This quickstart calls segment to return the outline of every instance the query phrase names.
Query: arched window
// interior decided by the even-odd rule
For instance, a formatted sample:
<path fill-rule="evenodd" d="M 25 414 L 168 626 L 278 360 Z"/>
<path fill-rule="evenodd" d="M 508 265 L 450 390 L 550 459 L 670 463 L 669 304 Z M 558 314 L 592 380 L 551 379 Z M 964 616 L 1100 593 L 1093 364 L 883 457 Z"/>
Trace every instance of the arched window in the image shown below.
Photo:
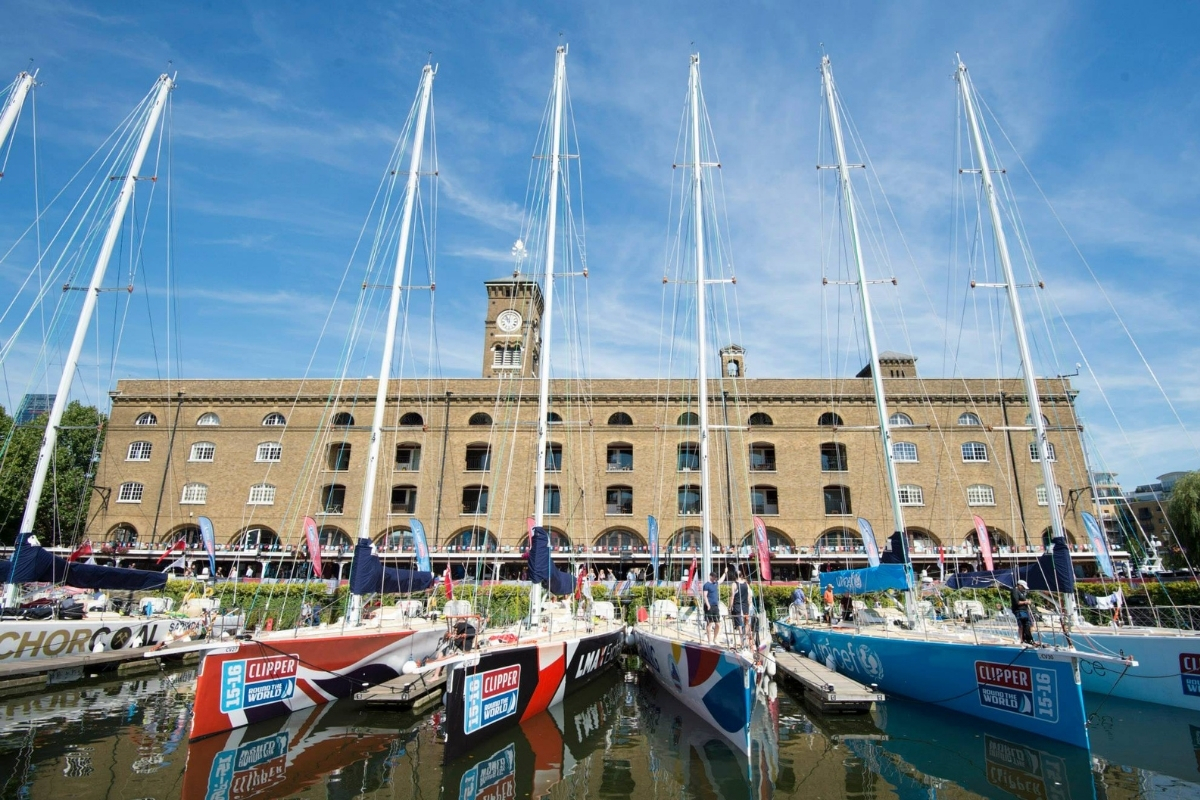
<path fill-rule="evenodd" d="M 189 483 L 184 485 L 180 502 L 180 504 L 205 504 L 207 496 L 208 486 L 201 483 Z"/>
<path fill-rule="evenodd" d="M 561 424 L 563 420 L 560 414 L 554 411 L 548 411 L 546 415 L 546 422 L 549 424 Z"/>
<path fill-rule="evenodd" d="M 152 443 L 147 441 L 135 441 L 130 444 L 127 453 L 127 461 L 149 461 L 152 450 Z"/>
<path fill-rule="evenodd" d="M 447 543 L 452 550 L 461 551 L 476 551 L 495 552 L 498 548 L 498 542 L 495 536 L 485 529 L 476 527 L 465 530 L 453 536 Z"/>
<path fill-rule="evenodd" d="M 967 498 L 969 506 L 995 506 L 996 502 L 994 488 L 989 485 L 978 484 L 967 487 Z"/>
<path fill-rule="evenodd" d="M 914 463 L 918 462 L 917 444 L 909 442 L 893 442 L 893 459 L 895 462 L 910 463 Z"/>
<path fill-rule="evenodd" d="M 197 426 L 220 426 L 220 421 L 219 416 L 213 412 L 207 412 L 200 416 L 197 421 Z"/>
<path fill-rule="evenodd" d="M 986 463 L 988 460 L 988 454 L 986 444 L 979 442 L 968 442 L 961 445 L 962 461 L 968 463 Z"/>
<path fill-rule="evenodd" d="M 861 548 L 862 540 L 859 533 L 846 528 L 836 528 L 823 533 L 816 541 L 816 547 L 820 550 L 844 551 L 848 550 L 855 551 Z"/>
<path fill-rule="evenodd" d="M 1036 487 L 1036 498 L 1038 506 L 1048 506 L 1048 495 L 1046 489 L 1045 484 L 1041 484 Z M 1064 501 L 1061 486 L 1055 485 L 1055 492 L 1056 504 L 1060 506 L 1064 506 Z"/>
<path fill-rule="evenodd" d="M 688 411 L 681 414 L 677 419 L 677 425 L 681 426 L 694 427 L 699 425 L 699 416 L 697 413 Z"/>
<path fill-rule="evenodd" d="M 827 472 L 843 472 L 848 470 L 848 463 L 846 447 L 843 443 L 821 443 L 820 448 L 821 470 Z"/>
<path fill-rule="evenodd" d="M 322 526 L 319 530 L 319 543 L 322 548 L 339 548 L 352 549 L 353 543 L 350 536 L 344 531 L 334 526 Z"/>
<path fill-rule="evenodd" d="M 958 417 L 957 424 L 961 426 L 981 427 L 982 423 L 980 417 L 976 414 L 972 412 L 964 412 Z"/>
<path fill-rule="evenodd" d="M 607 424 L 611 426 L 633 426 L 633 421 L 630 415 L 624 412 L 615 412 L 609 418 Z"/>
<path fill-rule="evenodd" d="M 1032 413 L 1027 413 L 1024 424 L 1028 426 L 1033 426 L 1034 424 Z M 1050 423 L 1048 419 L 1045 415 L 1042 415 L 1043 425 L 1046 427 L 1050 426 Z"/>
<path fill-rule="evenodd" d="M 484 412 L 475 412 L 469 419 L 468 424 L 471 426 L 489 426 L 493 424 L 492 416 Z"/>
<path fill-rule="evenodd" d="M 335 442 L 328 445 L 327 458 L 327 469 L 334 471 L 345 471 L 349 469 L 352 450 L 351 444 L 344 442 Z"/>
<path fill-rule="evenodd" d="M 152 426 L 157 425 L 157 416 L 151 412 L 144 412 L 136 418 L 135 423 L 136 426 Z"/>
<path fill-rule="evenodd" d="M 677 447 L 677 471 L 682 472 L 698 471 L 700 468 L 700 456 L 698 443 L 686 443 L 680 443 Z"/>
<path fill-rule="evenodd" d="M 349 427 L 355 424 L 354 416 L 347 412 L 338 412 L 332 417 L 332 426 Z"/>
<path fill-rule="evenodd" d="M 415 513 L 417 494 L 417 487 L 410 485 L 397 485 L 392 487 L 391 493 L 390 510 L 390 514 L 411 514 Z"/>
<path fill-rule="evenodd" d="M 908 415 L 902 412 L 895 412 L 889 418 L 889 425 L 893 427 L 909 427 L 914 425 L 912 418 Z"/>
<path fill-rule="evenodd" d="M 548 443 L 545 458 L 545 469 L 549 472 L 560 472 L 562 468 L 563 446 L 558 443 Z"/>
<path fill-rule="evenodd" d="M 215 444 L 210 442 L 198 442 L 191 445 L 190 452 L 189 461 L 194 462 L 213 462 L 215 458 Z"/>
<path fill-rule="evenodd" d="M 602 534 L 595 542 L 595 547 L 600 550 L 609 551 L 622 551 L 640 549 L 644 549 L 646 545 L 645 540 L 638 534 L 632 531 L 624 529 L 615 529 Z"/>
<path fill-rule="evenodd" d="M 778 494 L 776 487 L 760 485 L 752 487 L 750 492 L 752 513 L 758 515 L 779 515 Z"/>
<path fill-rule="evenodd" d="M 346 489 L 345 486 L 338 484 L 325 485 L 322 489 L 321 496 L 322 512 L 328 514 L 342 514 L 344 510 Z"/>
<path fill-rule="evenodd" d="M 404 443 L 396 445 L 395 458 L 395 471 L 419 471 L 420 466 L 421 448 L 419 444 L 411 443 Z"/>
<path fill-rule="evenodd" d="M 633 456 L 633 445 L 626 443 L 617 442 L 608 444 L 606 448 L 606 468 L 608 472 L 621 471 L 631 471 L 634 465 Z"/>
<path fill-rule="evenodd" d="M 633 489 L 628 486 L 611 486 L 606 489 L 606 515 L 631 515 L 633 511 Z"/>
<path fill-rule="evenodd" d="M 485 472 L 490 470 L 490 446 L 486 444 L 473 444 L 466 447 L 465 470 L 471 472 Z"/>
<path fill-rule="evenodd" d="M 923 488 L 917 485 L 907 484 L 898 487 L 898 492 L 901 506 L 924 506 Z"/>
<path fill-rule="evenodd" d="M 767 536 L 769 548 L 773 551 L 782 550 L 788 551 L 792 549 L 794 545 L 790 538 L 778 531 L 772 528 L 767 528 Z M 742 539 L 741 546 L 746 547 L 755 547 L 757 544 L 754 531 L 751 531 Z"/>
<path fill-rule="evenodd" d="M 400 426 L 410 427 L 417 426 L 423 426 L 424 424 L 423 418 L 421 414 L 414 412 L 408 412 L 401 416 L 399 422 Z"/>
<path fill-rule="evenodd" d="M 391 551 L 411 551 L 415 550 L 411 529 L 407 527 L 399 527 L 381 534 L 376 541 L 376 545 L 380 550 Z"/>
<path fill-rule="evenodd" d="M 1052 526 L 1048 526 L 1042 531 L 1041 540 L 1044 547 L 1049 548 L 1052 544 L 1054 535 Z M 1064 529 L 1063 533 L 1068 545 L 1075 545 L 1075 539 L 1072 533 Z"/>
<path fill-rule="evenodd" d="M 275 499 L 276 487 L 268 483 L 261 483 L 250 486 L 249 497 L 247 504 L 252 505 L 273 505 Z"/>
<path fill-rule="evenodd" d="M 767 414 L 763 412 L 756 412 L 751 415 L 748 421 L 750 426 L 773 426 L 773 419 Z"/>
<path fill-rule="evenodd" d="M 282 453 L 282 445 L 278 442 L 265 442 L 259 444 L 256 449 L 256 462 L 277 462 L 281 461 Z"/>
<path fill-rule="evenodd" d="M 850 515 L 852 511 L 850 488 L 839 485 L 830 485 L 823 488 L 825 514 L 829 516 L 842 515 Z"/>
<path fill-rule="evenodd" d="M 271 412 L 264 417 L 261 424 L 264 426 L 282 426 L 286 425 L 286 418 L 281 413 L 275 412 Z"/>
<path fill-rule="evenodd" d="M 280 541 L 276 533 L 267 528 L 259 527 L 252 527 L 243 532 L 235 538 L 234 545 L 249 549 L 277 549 Z"/>
<path fill-rule="evenodd" d="M 488 487 L 484 486 L 469 486 L 463 488 L 462 497 L 462 513 L 467 514 L 486 514 L 488 509 Z"/>
<path fill-rule="evenodd" d="M 929 532 L 917 529 L 909 529 L 907 533 L 910 549 L 914 552 L 920 553 L 929 552 L 936 552 L 940 544 L 939 540 Z"/>
<path fill-rule="evenodd" d="M 821 414 L 817 424 L 820 426 L 842 426 L 843 424 L 842 418 L 837 414 L 833 412 L 826 412 Z"/>
<path fill-rule="evenodd" d="M 572 545 L 571 541 L 567 535 L 553 528 L 548 528 L 547 531 L 549 536 L 550 546 L 552 550 L 559 551 L 568 551 L 572 549 Z"/>
<path fill-rule="evenodd" d="M 668 548 L 678 552 L 697 552 L 701 550 L 702 544 L 702 533 L 700 529 L 688 527 L 676 533 L 669 543 Z M 713 551 L 719 550 L 719 544 L 715 536 L 710 533 L 710 546 Z"/>
<path fill-rule="evenodd" d="M 203 547 L 202 536 L 201 532 L 198 526 L 194 525 L 184 525 L 171 532 L 162 540 L 165 546 L 169 546 L 174 544 L 179 541 L 184 541 L 188 549 L 195 549 Z"/>
<path fill-rule="evenodd" d="M 993 548 L 1012 547 L 1013 542 L 1010 536 L 1002 530 L 989 526 L 987 527 L 989 542 Z M 965 538 L 964 542 L 973 547 L 978 548 L 979 544 L 976 530 L 972 529 Z"/>
<path fill-rule="evenodd" d="M 687 485 L 679 487 L 677 494 L 678 501 L 677 506 L 678 513 L 681 515 L 693 515 L 700 514 L 702 509 L 702 499 L 700 487 L 693 485 Z"/>
<path fill-rule="evenodd" d="M 122 522 L 116 525 L 108 532 L 107 541 L 115 545 L 131 546 L 136 544 L 138 539 L 138 532 L 131 524 Z"/>
<path fill-rule="evenodd" d="M 776 457 L 774 445 L 769 443 L 751 443 L 749 452 L 750 458 L 750 466 L 751 471 L 772 472 L 776 471 Z"/>
<path fill-rule="evenodd" d="M 548 515 L 556 515 L 561 514 L 561 491 L 557 485 L 547 484 L 544 488 L 543 507 L 544 513 Z"/>

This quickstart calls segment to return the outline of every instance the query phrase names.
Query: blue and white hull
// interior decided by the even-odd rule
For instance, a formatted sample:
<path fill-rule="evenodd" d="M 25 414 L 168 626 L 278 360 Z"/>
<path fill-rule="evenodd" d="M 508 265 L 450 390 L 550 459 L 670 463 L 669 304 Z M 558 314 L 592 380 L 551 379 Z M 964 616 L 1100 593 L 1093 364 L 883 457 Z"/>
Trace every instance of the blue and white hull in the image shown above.
<path fill-rule="evenodd" d="M 873 684 L 886 693 L 895 694 L 1085 748 L 1089 745 L 1078 662 L 1069 651 L 1025 648 L 1003 643 L 978 643 L 973 639 L 956 640 L 947 636 L 864 631 L 851 628 L 804 627 L 776 621 L 776 632 L 790 650 L 813 655 L 823 663 L 835 662 L 837 671 L 866 684 Z"/>
<path fill-rule="evenodd" d="M 750 730 L 760 672 L 752 660 L 742 654 L 723 647 L 685 640 L 648 630 L 640 624 L 633 629 L 639 655 L 657 682 L 688 708 L 718 731 L 742 753 L 749 753 L 751 746 Z"/>

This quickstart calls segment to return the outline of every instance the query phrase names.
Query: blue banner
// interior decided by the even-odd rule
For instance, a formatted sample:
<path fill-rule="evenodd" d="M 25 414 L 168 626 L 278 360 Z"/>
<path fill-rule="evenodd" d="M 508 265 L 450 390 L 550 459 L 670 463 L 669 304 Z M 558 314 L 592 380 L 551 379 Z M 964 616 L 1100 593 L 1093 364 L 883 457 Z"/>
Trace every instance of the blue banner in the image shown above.
<path fill-rule="evenodd" d="M 880 556 L 877 541 L 873 529 L 868 520 L 864 518 L 858 517 L 857 523 L 863 542 L 868 561 L 871 567 L 878 567 L 880 564 Z"/>
<path fill-rule="evenodd" d="M 418 571 L 427 572 L 432 572 L 432 569 L 425 531 L 421 522 L 415 518 L 410 518 L 411 530 L 416 556 L 416 565 Z"/>
<path fill-rule="evenodd" d="M 658 523 L 654 516 L 650 515 L 648 518 L 648 537 L 651 559 L 651 587 L 656 586 L 657 582 L 659 563 L 658 536 Z"/>
<path fill-rule="evenodd" d="M 1098 521 L 1093 515 L 1087 512 L 1081 513 L 1084 523 L 1085 529 L 1091 541 L 1100 570 L 1105 578 L 1114 578 L 1114 571 L 1107 539 Z"/>
<path fill-rule="evenodd" d="M 817 573 L 818 584 L 822 587 L 833 585 L 835 594 L 859 594 L 889 590 L 908 590 L 910 587 L 908 566 L 903 564 L 882 564 L 878 566 L 859 569 Z"/>
<path fill-rule="evenodd" d="M 210 575 L 216 580 L 217 574 L 215 562 L 215 532 L 212 522 L 207 517 L 201 516 L 198 520 L 204 547 L 208 555 L 210 566 Z"/>

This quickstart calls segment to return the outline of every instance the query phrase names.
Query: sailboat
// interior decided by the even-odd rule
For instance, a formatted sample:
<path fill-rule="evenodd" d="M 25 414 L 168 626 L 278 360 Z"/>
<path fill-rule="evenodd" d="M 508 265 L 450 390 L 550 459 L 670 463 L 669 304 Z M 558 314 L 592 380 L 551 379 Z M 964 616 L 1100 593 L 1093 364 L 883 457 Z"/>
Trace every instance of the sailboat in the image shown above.
<path fill-rule="evenodd" d="M 369 593 L 422 592 L 434 583 L 426 557 L 415 571 L 385 567 L 371 547 L 370 529 L 394 348 L 419 179 L 435 68 L 425 65 L 413 109 L 412 148 L 406 178 L 385 338 L 377 387 L 360 514 L 350 579 L 350 609 L 341 625 L 261 633 L 245 641 L 205 652 L 197 681 L 191 739 L 197 739 L 340 698 L 399 676 L 407 665 L 417 665 L 433 657 L 448 644 L 444 624 L 391 613 L 397 609 L 380 609 L 374 619 L 364 620 L 362 598 Z M 423 541 L 418 543 L 418 553 L 429 552 Z M 414 525 L 414 539 L 420 530 Z"/>
<path fill-rule="evenodd" d="M 1043 640 L 1058 646 L 1069 646 L 1097 657 L 1135 656 L 1138 664 L 1109 666 L 1103 660 L 1082 673 L 1084 691 L 1200 711 L 1200 634 L 1190 630 L 1135 626 L 1116 628 L 1085 624 L 1075 612 L 1073 582 L 1068 589 L 1063 612 L 1071 630 L 1043 629 L 1039 634 Z M 994 198 L 985 124 L 977 112 L 978 99 L 965 65 L 959 60 L 956 66 L 956 77 L 976 159 L 999 245 L 998 253 L 1007 272 L 1011 272 L 998 208 Z M 1102 574 L 1109 579 L 1115 577 L 1104 533 L 1094 516 L 1084 512 L 1083 518 L 1097 553 L 1097 560 Z M 953 577 L 954 585 L 977 585 L 981 581 L 1010 587 L 1017 577 L 988 573 L 968 573 Z M 1039 452 L 1047 452 L 1045 422 L 1031 389 L 1031 416 Z M 1064 547 L 1061 514 L 1057 503 L 1049 502 L 1056 547 Z M 1027 384 L 1030 372 L 1024 335 L 1019 316 L 1014 312 Z M 1044 457 L 1040 460 L 1045 486 L 1055 486 L 1053 460 Z M 1012 280 L 1008 277 L 1010 299 L 1017 303 Z"/>
<path fill-rule="evenodd" d="M 84 295 L 75 329 L 64 362 L 38 455 L 15 546 L 10 559 L 0 560 L 0 579 L 3 583 L 3 613 L 0 619 L 0 658 L 8 663 L 42 661 L 112 649 L 130 649 L 164 642 L 177 621 L 160 616 L 135 620 L 112 613 L 83 614 L 83 604 L 74 603 L 69 611 L 61 603 L 56 611 L 19 609 L 22 585 L 45 584 L 83 589 L 136 591 L 162 589 L 168 577 L 159 572 L 71 562 L 43 548 L 34 533 L 43 493 L 54 458 L 63 416 L 69 402 L 82 350 L 86 341 L 104 278 L 119 237 L 143 164 L 175 82 L 172 76 L 163 74 L 138 108 L 123 155 L 107 165 L 122 176 L 116 196 L 103 199 L 111 210 Z M 7 139 L 26 95 L 33 84 L 33 75 L 21 73 L 0 115 L 0 144 Z M 143 122 L 135 137 L 136 119 Z M 105 188 L 114 184 L 115 178 L 105 182 Z"/>
<path fill-rule="evenodd" d="M 749 754 L 752 746 L 751 722 L 756 709 L 758 692 L 774 666 L 773 656 L 739 648 L 732 649 L 709 643 L 693 625 L 664 625 L 654 620 L 640 623 L 633 629 L 638 651 L 652 676 L 680 701 L 725 736 L 740 752 Z M 706 263 L 705 205 L 711 184 L 703 179 L 708 165 L 702 157 L 702 103 L 698 54 L 691 55 L 689 81 L 691 215 L 694 239 L 697 330 L 697 402 L 701 506 L 701 576 L 713 574 L 708 412 L 709 406 L 706 286 L 712 282 Z"/>
<path fill-rule="evenodd" d="M 826 100 L 850 251 L 854 260 L 874 386 L 895 529 L 889 556 L 899 569 L 881 576 L 879 571 L 890 564 L 818 576 L 822 586 L 832 583 L 843 593 L 856 594 L 890 587 L 905 590 L 909 630 L 872 626 L 849 627 L 776 621 L 777 634 L 790 648 L 828 664 L 861 682 L 877 685 L 880 690 L 1086 748 L 1089 743 L 1079 664 L 1084 661 L 1120 671 L 1133 665 L 1128 657 L 1083 654 L 1069 647 L 1026 648 L 1009 638 L 972 631 L 962 632 L 931 624 L 917 616 L 913 594 L 913 578 L 892 452 L 887 409 L 872 316 L 852 181 L 842 131 L 840 106 L 829 57 L 821 61 L 823 91 Z M 986 160 L 981 170 L 1007 286 L 1010 312 L 1016 331 L 1030 408 L 1043 449 L 1046 439 L 1036 382 L 1001 221 Z M 1056 505 L 1050 503 L 1056 544 L 1065 542 Z M 1047 486 L 1055 486 L 1048 459 L 1041 459 Z M 983 151 L 976 124 L 970 125 L 977 150 Z M 880 586 L 886 580 L 896 580 L 898 585 Z M 1073 585 L 1073 574 L 1062 576 Z M 1057 581 L 1053 571 L 1046 580 Z"/>
<path fill-rule="evenodd" d="M 445 757 L 448 762 L 490 737 L 536 716 L 595 678 L 616 661 L 624 645 L 624 624 L 610 620 L 560 623 L 556 630 L 555 614 L 542 614 L 543 590 L 559 596 L 572 594 L 577 584 L 574 577 L 554 566 L 548 531 L 545 525 L 546 465 L 551 415 L 550 372 L 554 312 L 555 260 L 560 242 L 556 239 L 562 164 L 570 156 L 565 153 L 564 105 L 566 89 L 566 44 L 556 48 L 549 152 L 539 157 L 548 159 L 549 178 L 546 205 L 545 259 L 542 290 L 545 305 L 540 328 L 540 362 L 534 495 L 534 513 L 529 533 L 530 615 L 527 624 L 507 632 L 491 631 L 477 652 L 453 657 L 446 682 L 445 703 L 447 711 Z"/>

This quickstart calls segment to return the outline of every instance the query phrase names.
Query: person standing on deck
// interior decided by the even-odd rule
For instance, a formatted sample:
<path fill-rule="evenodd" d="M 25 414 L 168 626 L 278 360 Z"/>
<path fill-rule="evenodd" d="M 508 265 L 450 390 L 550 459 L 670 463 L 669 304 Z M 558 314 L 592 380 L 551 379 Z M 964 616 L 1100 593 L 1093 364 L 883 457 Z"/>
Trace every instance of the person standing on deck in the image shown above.
<path fill-rule="evenodd" d="M 702 593 L 704 602 L 705 620 L 705 641 L 716 645 L 719 631 L 720 617 L 719 584 L 715 573 L 710 573 L 708 580 L 702 587 Z"/>
<path fill-rule="evenodd" d="M 823 597 L 823 601 L 825 612 L 827 622 L 831 625 L 833 624 L 833 619 L 835 600 L 832 584 L 826 586 Z"/>
<path fill-rule="evenodd" d="M 750 611 L 750 590 L 743 573 L 738 569 L 735 573 L 735 579 L 730 608 L 730 615 L 741 647 L 753 650 L 753 632 L 749 623 Z"/>
<path fill-rule="evenodd" d="M 1031 601 L 1029 599 L 1027 582 L 1019 579 L 1012 589 L 1011 594 L 1011 609 L 1017 620 L 1020 640 L 1022 644 L 1035 645 L 1032 633 Z"/>

